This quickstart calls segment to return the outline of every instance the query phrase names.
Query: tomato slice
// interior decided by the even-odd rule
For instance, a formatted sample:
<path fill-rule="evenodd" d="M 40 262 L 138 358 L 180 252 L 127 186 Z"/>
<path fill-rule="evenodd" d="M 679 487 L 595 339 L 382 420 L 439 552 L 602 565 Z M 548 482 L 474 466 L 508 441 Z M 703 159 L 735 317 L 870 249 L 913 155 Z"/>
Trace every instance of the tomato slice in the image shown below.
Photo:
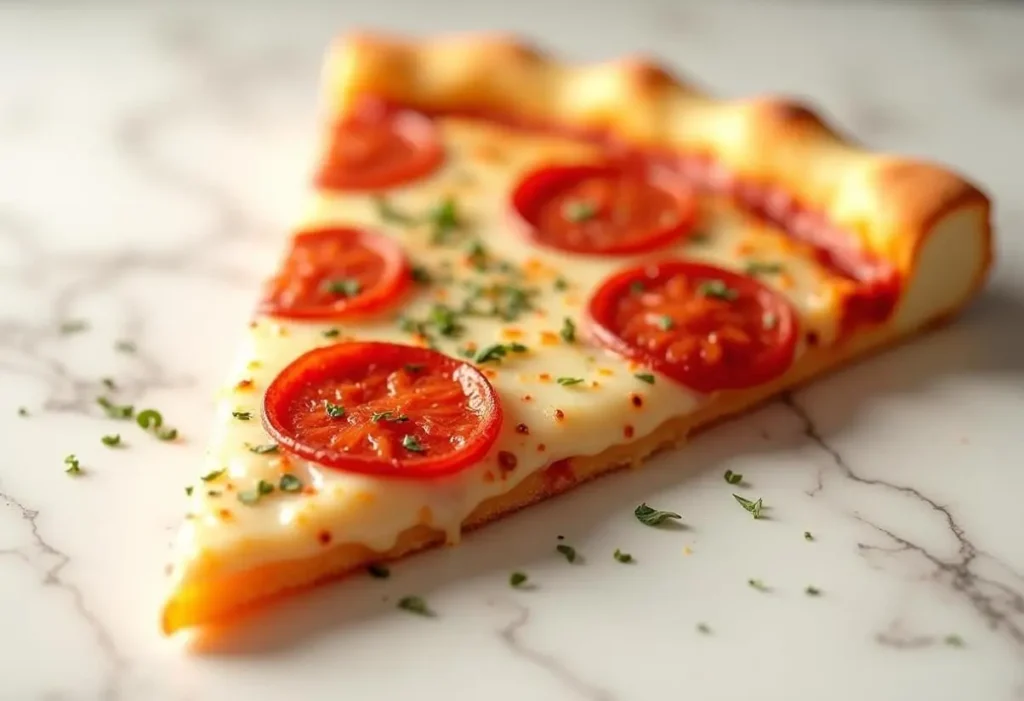
<path fill-rule="evenodd" d="M 575 253 L 606 255 L 634 254 L 662 247 L 680 238 L 693 228 L 697 219 L 697 199 L 691 187 L 666 173 L 659 174 L 636 166 L 612 165 L 549 166 L 533 172 L 520 182 L 512 196 L 512 209 L 525 224 L 526 234 L 538 244 Z"/>
<path fill-rule="evenodd" d="M 282 317 L 301 319 L 330 319 L 370 314 L 394 303 L 407 288 L 411 279 L 411 270 L 402 248 L 393 240 L 384 236 L 356 229 L 333 228 L 303 232 L 294 237 L 289 254 L 278 275 L 269 281 L 260 309 L 264 313 Z"/>
<path fill-rule="evenodd" d="M 427 176 L 440 166 L 444 159 L 444 151 L 436 128 L 432 120 L 424 114 L 408 109 L 393 108 L 377 101 L 366 101 L 335 126 L 331 138 L 328 154 L 316 178 L 318 185 L 326 189 L 358 191 L 382 189 L 408 183 Z"/>
<path fill-rule="evenodd" d="M 775 379 L 790 367 L 795 352 L 798 324 L 796 311 L 783 296 L 754 279 L 710 265 L 674 260 L 625 270 L 606 280 L 591 298 L 588 308 L 592 333 L 599 342 L 615 352 L 648 365 L 692 389 L 703 393 L 754 386 Z"/>
<path fill-rule="evenodd" d="M 381 342 L 340 343 L 307 352 L 284 369 L 269 386 L 264 399 L 263 424 L 282 449 L 324 465 L 348 472 L 400 478 L 429 478 L 454 474 L 478 463 L 495 443 L 502 425 L 502 409 L 495 390 L 481 372 L 472 365 L 428 349 Z"/>

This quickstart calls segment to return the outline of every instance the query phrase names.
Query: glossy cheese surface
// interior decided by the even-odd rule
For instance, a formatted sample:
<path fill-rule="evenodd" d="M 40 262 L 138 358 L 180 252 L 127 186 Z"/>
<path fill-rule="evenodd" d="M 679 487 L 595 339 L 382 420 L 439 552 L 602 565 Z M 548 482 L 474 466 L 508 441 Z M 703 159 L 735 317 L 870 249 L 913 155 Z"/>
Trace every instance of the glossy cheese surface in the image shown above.
<path fill-rule="evenodd" d="M 584 257 L 536 247 L 521 236 L 509 206 L 510 193 L 523 174 L 541 165 L 592 161 L 600 155 L 593 147 L 559 138 L 526 134 L 479 122 L 440 120 L 448 160 L 431 178 L 386 193 L 387 212 L 373 195 L 315 194 L 303 226 L 355 225 L 392 236 L 403 244 L 414 266 L 426 271 L 433 282 L 419 285 L 394 310 L 368 321 L 333 324 L 288 322 L 257 315 L 247 332 L 237 365 L 220 394 L 205 478 L 193 484 L 188 518 L 177 543 L 181 578 L 243 570 L 262 563 L 310 556 L 330 543 L 359 543 L 379 552 L 388 549 L 403 530 L 422 523 L 444 531 L 451 543 L 459 539 L 462 521 L 484 500 L 506 492 L 528 475 L 559 459 L 594 454 L 647 435 L 670 418 L 690 413 L 709 399 L 588 343 L 583 312 L 591 291 L 609 274 L 643 260 L 667 256 L 693 258 L 743 272 L 751 262 L 779 265 L 779 271 L 758 277 L 787 296 L 800 314 L 802 333 L 825 345 L 836 337 L 838 308 L 849 283 L 815 262 L 811 251 L 723 201 L 704 199 L 699 232 L 688 240 L 657 253 L 630 257 Z M 434 304 L 456 307 L 486 286 L 514 287 L 528 302 L 513 318 L 478 316 L 457 319 L 462 331 L 450 337 L 430 334 L 438 349 L 459 358 L 495 343 L 520 343 L 529 350 L 507 355 L 501 363 L 481 365 L 501 398 L 506 419 L 499 439 L 483 462 L 452 477 L 423 481 L 380 478 L 348 474 L 276 452 L 254 452 L 252 448 L 272 444 L 260 421 L 263 394 L 280 370 L 308 349 L 351 339 L 422 343 L 409 321 L 428 319 Z M 417 219 L 446 198 L 453 198 L 461 225 L 438 242 L 431 224 L 398 222 L 395 212 Z M 285 471 L 300 477 L 305 489 L 295 493 L 273 492 L 248 505 L 237 498 L 263 480 L 276 484 Z M 567 324 L 575 328 L 575 341 L 566 340 Z M 558 378 L 583 379 L 578 384 L 562 385 Z M 654 374 L 653 384 L 635 376 Z"/>

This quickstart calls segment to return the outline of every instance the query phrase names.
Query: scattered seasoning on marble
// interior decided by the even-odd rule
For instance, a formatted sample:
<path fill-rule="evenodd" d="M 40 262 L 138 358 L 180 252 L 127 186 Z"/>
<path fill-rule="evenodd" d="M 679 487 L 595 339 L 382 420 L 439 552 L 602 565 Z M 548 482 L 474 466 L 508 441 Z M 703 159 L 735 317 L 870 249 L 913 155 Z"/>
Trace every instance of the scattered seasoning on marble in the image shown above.
<path fill-rule="evenodd" d="M 105 378 L 101 378 L 101 382 L 108 390 L 112 391 L 116 391 L 117 387 L 115 382 L 112 378 L 108 377 L 103 377 Z"/>
<path fill-rule="evenodd" d="M 702 634 L 710 634 L 711 630 L 709 626 L 705 623 L 702 622 L 697 624 L 697 631 Z"/>
<path fill-rule="evenodd" d="M 131 405 L 119 405 L 115 404 L 108 398 L 101 396 L 96 398 L 96 403 L 105 410 L 106 415 L 110 418 L 126 420 L 131 418 L 134 414 L 134 407 Z"/>
<path fill-rule="evenodd" d="M 418 596 L 404 596 L 398 601 L 397 608 L 422 616 L 429 617 L 436 615 L 431 611 L 423 598 Z"/>
<path fill-rule="evenodd" d="M 634 509 L 634 514 L 638 521 L 646 526 L 656 527 L 671 519 L 674 520 L 681 520 L 681 515 L 677 513 L 673 512 L 655 509 L 649 506 L 645 502 Z"/>
<path fill-rule="evenodd" d="M 736 494 L 733 494 L 734 499 L 747 511 L 750 513 L 755 520 L 762 518 L 763 503 L 761 497 L 754 501 L 749 500 Z"/>
<path fill-rule="evenodd" d="M 103 445 L 110 447 L 115 447 L 121 445 L 121 438 L 120 434 L 113 434 L 109 435 L 105 435 L 101 437 L 101 441 Z"/>
<path fill-rule="evenodd" d="M 748 585 L 752 588 L 761 592 L 768 592 L 769 588 L 759 579 L 752 578 L 748 580 Z"/>
<path fill-rule="evenodd" d="M 120 340 L 115 343 L 115 349 L 119 352 L 130 354 L 137 352 L 137 347 L 134 342 L 127 340 Z"/>
<path fill-rule="evenodd" d="M 631 554 L 623 552 L 619 549 L 616 549 L 613 554 L 614 559 L 621 563 L 630 563 L 635 562 Z"/>
<path fill-rule="evenodd" d="M 79 461 L 73 453 L 65 457 L 64 462 L 66 466 L 65 472 L 70 475 L 77 476 L 81 475 L 83 472 Z"/>
<path fill-rule="evenodd" d="M 811 532 L 805 530 L 804 535 L 804 539 L 807 541 L 814 541 L 815 539 Z"/>
<path fill-rule="evenodd" d="M 18 411 L 18 415 L 21 417 L 27 417 L 30 415 L 28 409 L 25 407 L 19 407 Z"/>
<path fill-rule="evenodd" d="M 946 645 L 952 647 L 961 648 L 965 646 L 965 642 L 963 638 L 959 635 L 955 634 L 950 634 L 945 637 L 943 641 Z"/>
<path fill-rule="evenodd" d="M 247 421 L 251 420 L 252 416 L 252 412 L 244 411 L 233 411 L 232 416 L 236 419 L 243 421 Z"/>
<path fill-rule="evenodd" d="M 518 571 L 511 573 L 509 580 L 510 585 L 514 588 L 518 588 L 524 584 L 528 581 L 528 575 L 522 572 Z"/>
<path fill-rule="evenodd" d="M 556 546 L 556 551 L 563 555 L 569 563 L 574 563 L 577 558 L 577 553 L 574 547 L 561 543 Z"/>
<path fill-rule="evenodd" d="M 59 326 L 59 332 L 63 335 L 68 335 L 82 332 L 89 329 L 89 324 L 87 321 L 78 319 L 79 320 L 69 320 L 62 322 Z"/>
<path fill-rule="evenodd" d="M 821 590 L 813 585 L 806 586 L 805 593 L 809 596 L 816 597 L 821 595 Z"/>
<path fill-rule="evenodd" d="M 735 473 L 731 470 L 727 469 L 724 474 L 724 478 L 727 483 L 731 485 L 737 485 L 741 483 L 743 479 L 743 475 L 739 473 Z"/>

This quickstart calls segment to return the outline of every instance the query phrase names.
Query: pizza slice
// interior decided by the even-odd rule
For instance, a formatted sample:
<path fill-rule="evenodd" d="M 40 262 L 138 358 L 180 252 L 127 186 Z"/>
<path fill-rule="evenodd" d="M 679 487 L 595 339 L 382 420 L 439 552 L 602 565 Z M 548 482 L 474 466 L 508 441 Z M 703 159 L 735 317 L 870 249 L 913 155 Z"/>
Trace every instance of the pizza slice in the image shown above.
<path fill-rule="evenodd" d="M 219 400 L 207 471 L 190 489 L 189 511 L 176 543 L 162 625 L 166 633 L 222 621 L 279 594 L 459 538 L 463 532 L 679 443 L 692 433 L 844 363 L 950 318 L 980 289 L 991 262 L 990 203 L 977 188 L 941 167 L 863 151 L 841 138 L 803 105 L 775 98 L 721 101 L 705 96 L 642 59 L 569 67 L 504 36 L 471 36 L 419 41 L 359 35 L 332 49 L 324 71 L 328 119 L 311 203 L 250 323 L 239 362 Z"/>

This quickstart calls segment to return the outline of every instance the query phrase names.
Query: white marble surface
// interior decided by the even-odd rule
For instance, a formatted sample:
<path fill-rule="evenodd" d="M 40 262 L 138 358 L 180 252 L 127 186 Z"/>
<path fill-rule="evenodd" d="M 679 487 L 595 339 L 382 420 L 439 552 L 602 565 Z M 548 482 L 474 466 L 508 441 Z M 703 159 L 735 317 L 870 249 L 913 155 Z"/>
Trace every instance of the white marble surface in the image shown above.
<path fill-rule="evenodd" d="M 541 2 L 379 0 L 367 3 L 0 3 L 0 430 L 7 452 L 0 464 L 0 700 L 387 699 L 599 700 L 700 699 L 999 701 L 1024 698 L 1024 194 L 1020 164 L 1024 158 L 1024 10 L 1001 4 L 851 3 Z M 729 95 L 782 90 L 815 98 L 842 124 L 877 147 L 929 155 L 956 164 L 984 184 L 997 198 L 1001 259 L 990 288 L 960 323 L 830 378 L 705 436 L 638 473 L 613 477 L 476 534 L 463 546 L 400 563 L 386 583 L 358 577 L 256 618 L 214 655 L 196 657 L 158 635 L 156 621 L 167 541 L 183 509 L 182 487 L 198 470 L 212 397 L 255 291 L 297 206 L 310 156 L 318 60 L 332 33 L 357 25 L 418 30 L 501 28 L 528 32 L 578 58 L 602 58 L 646 48 Z M 185 438 L 166 445 L 100 416 L 93 405 L 103 376 L 115 377 L 124 400 L 160 408 Z M 724 469 L 745 473 L 751 494 L 771 505 L 771 520 L 755 522 L 732 501 Z M 657 531 L 638 525 L 630 511 L 643 500 L 684 514 L 686 529 Z M 421 593 L 440 614 L 426 621 L 394 610 L 397 596 Z M 572 567 L 552 552 L 555 534 L 563 534 L 586 558 Z M 537 588 L 512 592 L 507 574 L 526 570 Z M 61 463 L 68 452 L 79 455 L 86 474 L 71 479 Z M 119 429 L 128 445 L 111 451 L 98 438 Z M 638 561 L 628 567 L 611 559 L 615 547 L 630 551 Z M 61 323 L 82 319 L 89 329 L 62 335 Z M 117 352 L 122 338 L 136 343 L 137 353 Z M 764 580 L 769 593 L 748 587 L 749 577 Z"/>

